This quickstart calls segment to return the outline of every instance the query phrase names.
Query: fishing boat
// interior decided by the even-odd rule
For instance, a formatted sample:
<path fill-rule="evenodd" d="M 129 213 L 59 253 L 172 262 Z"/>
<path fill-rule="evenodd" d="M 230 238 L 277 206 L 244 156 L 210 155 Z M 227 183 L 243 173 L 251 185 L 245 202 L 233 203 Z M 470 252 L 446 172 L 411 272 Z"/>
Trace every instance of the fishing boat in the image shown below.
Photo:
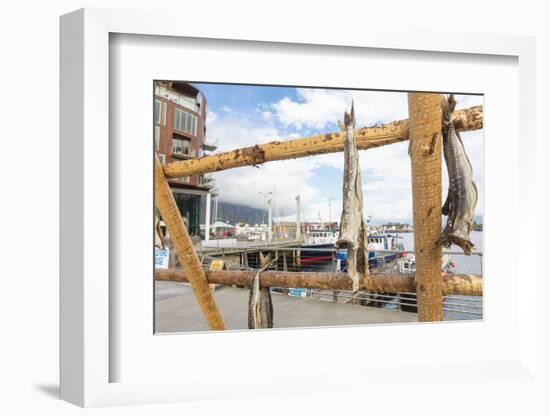
<path fill-rule="evenodd" d="M 307 233 L 304 240 L 304 244 L 301 245 L 301 264 L 323 262 L 332 260 L 336 242 L 338 237 L 338 232 L 329 230 L 317 230 Z"/>
<path fill-rule="evenodd" d="M 301 263 L 303 264 L 330 261 L 333 257 L 335 248 L 335 244 L 338 238 L 338 231 L 322 230 L 310 231 L 306 236 L 304 243 L 301 247 Z M 369 268 L 379 266 L 394 261 L 397 257 L 397 253 L 385 253 L 385 251 L 402 249 L 399 244 L 397 235 L 376 233 L 368 236 Z M 347 252 L 344 248 L 336 251 L 337 270 L 345 270 L 347 263 Z"/>
<path fill-rule="evenodd" d="M 398 242 L 398 235 L 378 233 L 368 235 L 368 241 L 369 269 L 382 267 L 386 264 L 392 262 L 397 258 L 398 254 L 397 252 L 392 252 L 388 253 L 387 251 L 398 250 L 403 250 L 402 244 Z M 337 265 L 336 270 L 345 271 L 347 264 L 347 252 L 344 248 L 337 251 L 336 256 Z"/>

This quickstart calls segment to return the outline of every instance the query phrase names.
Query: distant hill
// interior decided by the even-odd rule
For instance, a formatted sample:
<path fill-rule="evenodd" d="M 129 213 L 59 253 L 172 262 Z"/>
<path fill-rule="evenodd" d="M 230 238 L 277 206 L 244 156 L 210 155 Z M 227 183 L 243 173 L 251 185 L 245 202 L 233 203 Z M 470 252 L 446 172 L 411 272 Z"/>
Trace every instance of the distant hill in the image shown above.
<path fill-rule="evenodd" d="M 239 222 L 250 224 L 260 224 L 263 222 L 267 223 L 268 215 L 266 210 L 260 209 L 238 204 L 234 204 L 220 201 L 218 204 L 218 214 L 216 219 L 212 218 L 213 223 L 216 220 L 232 224 L 241 223 Z M 204 198 L 201 198 L 201 216 L 200 221 L 204 225 L 205 206 Z M 214 200 L 212 203 L 212 215 L 214 215 Z"/>

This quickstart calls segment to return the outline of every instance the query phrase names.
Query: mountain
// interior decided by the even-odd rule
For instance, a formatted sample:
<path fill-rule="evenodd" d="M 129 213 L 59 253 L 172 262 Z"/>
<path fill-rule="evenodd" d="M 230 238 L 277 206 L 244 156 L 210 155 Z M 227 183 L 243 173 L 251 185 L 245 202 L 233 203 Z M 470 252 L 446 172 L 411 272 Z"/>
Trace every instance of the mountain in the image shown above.
<path fill-rule="evenodd" d="M 240 223 L 255 224 L 267 223 L 268 219 L 268 215 L 267 211 L 259 208 L 255 208 L 243 205 L 219 201 L 218 204 L 218 210 L 217 217 L 214 219 L 215 207 L 215 203 L 213 200 L 211 209 L 212 213 L 212 223 L 215 221 L 220 221 L 232 224 Z M 204 224 L 205 204 L 204 198 L 201 198 L 201 216 L 200 220 L 202 224 Z"/>

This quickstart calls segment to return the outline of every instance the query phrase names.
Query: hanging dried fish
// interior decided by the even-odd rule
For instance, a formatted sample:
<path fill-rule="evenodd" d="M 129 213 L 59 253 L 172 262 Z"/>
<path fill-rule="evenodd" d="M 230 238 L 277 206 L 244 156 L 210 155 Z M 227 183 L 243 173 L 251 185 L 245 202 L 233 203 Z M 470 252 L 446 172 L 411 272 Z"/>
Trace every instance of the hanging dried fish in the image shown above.
<path fill-rule="evenodd" d="M 345 133 L 344 158 L 343 207 L 340 224 L 340 231 L 336 246 L 340 248 L 347 248 L 348 255 L 347 264 L 348 273 L 353 283 L 353 292 L 358 291 L 364 278 L 368 278 L 368 256 L 366 240 L 367 235 L 363 217 L 363 195 L 361 185 L 361 176 L 359 162 L 359 156 L 354 136 L 355 122 L 354 107 L 353 102 L 350 113 L 345 112 L 344 123 L 339 126 Z"/>
<path fill-rule="evenodd" d="M 470 233 L 473 223 L 473 219 L 478 197 L 477 188 L 473 180 L 473 170 L 462 141 L 454 126 L 451 115 L 455 108 L 456 102 L 452 94 L 446 101 L 442 96 L 443 124 L 443 151 L 449 177 L 449 188 L 447 198 L 442 210 L 442 214 L 447 216 L 447 223 L 438 243 L 447 248 L 454 244 L 462 248 L 466 255 L 470 255 L 473 245 L 470 239 Z"/>
<path fill-rule="evenodd" d="M 155 208 L 155 247 L 165 249 L 164 236 L 161 229 L 160 213 L 159 215 L 158 209 Z"/>
<path fill-rule="evenodd" d="M 277 258 L 271 261 L 269 259 L 269 255 L 265 258 L 260 251 L 260 257 L 261 269 L 255 274 L 250 291 L 248 309 L 248 329 L 256 329 L 273 328 L 273 308 L 271 295 L 269 287 L 265 288 L 260 288 L 260 274 L 271 267 L 277 260 Z"/>

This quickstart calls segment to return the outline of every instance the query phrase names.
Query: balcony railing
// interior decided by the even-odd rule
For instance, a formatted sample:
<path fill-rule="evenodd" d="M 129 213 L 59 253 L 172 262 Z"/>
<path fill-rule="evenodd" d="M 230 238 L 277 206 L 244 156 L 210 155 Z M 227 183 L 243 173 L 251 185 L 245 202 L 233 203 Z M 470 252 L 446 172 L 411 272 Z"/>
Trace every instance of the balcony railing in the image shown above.
<path fill-rule="evenodd" d="M 173 152 L 172 155 L 174 158 L 183 159 L 187 159 L 194 158 L 194 156 L 188 153 L 178 152 Z"/>
<path fill-rule="evenodd" d="M 213 138 L 206 136 L 202 144 L 202 148 L 205 150 L 210 151 L 214 151 L 217 149 L 219 141 L 218 139 Z"/>
<path fill-rule="evenodd" d="M 188 97 L 162 86 L 156 86 L 155 90 L 155 94 L 160 97 L 164 98 L 174 103 L 187 108 L 195 112 L 199 112 L 199 108 L 196 101 L 196 98 L 192 97 Z"/>
<path fill-rule="evenodd" d="M 200 176 L 199 179 L 199 185 L 206 188 L 211 189 L 212 189 L 217 185 L 213 176 L 209 174 L 205 174 L 207 175 Z"/>

